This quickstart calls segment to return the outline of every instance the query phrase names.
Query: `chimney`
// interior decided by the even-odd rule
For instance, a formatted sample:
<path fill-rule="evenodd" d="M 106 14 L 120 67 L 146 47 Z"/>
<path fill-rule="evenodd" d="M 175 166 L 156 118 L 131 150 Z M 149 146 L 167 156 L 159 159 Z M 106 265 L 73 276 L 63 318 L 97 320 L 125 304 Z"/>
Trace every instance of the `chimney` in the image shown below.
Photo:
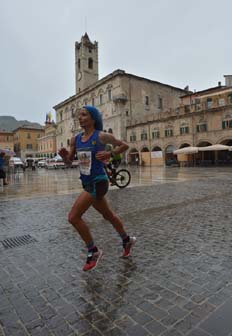
<path fill-rule="evenodd" d="M 225 85 L 228 87 L 232 87 L 232 75 L 224 75 L 225 81 Z"/>

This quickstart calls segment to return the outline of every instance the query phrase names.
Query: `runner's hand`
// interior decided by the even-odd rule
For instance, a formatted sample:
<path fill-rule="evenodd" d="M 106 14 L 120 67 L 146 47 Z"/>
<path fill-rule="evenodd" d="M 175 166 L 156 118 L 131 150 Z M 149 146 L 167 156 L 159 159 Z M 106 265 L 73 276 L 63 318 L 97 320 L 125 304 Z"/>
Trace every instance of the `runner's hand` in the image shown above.
<path fill-rule="evenodd" d="M 61 148 L 58 152 L 58 153 L 62 158 L 64 161 L 67 160 L 67 157 L 69 153 L 66 148 Z"/>

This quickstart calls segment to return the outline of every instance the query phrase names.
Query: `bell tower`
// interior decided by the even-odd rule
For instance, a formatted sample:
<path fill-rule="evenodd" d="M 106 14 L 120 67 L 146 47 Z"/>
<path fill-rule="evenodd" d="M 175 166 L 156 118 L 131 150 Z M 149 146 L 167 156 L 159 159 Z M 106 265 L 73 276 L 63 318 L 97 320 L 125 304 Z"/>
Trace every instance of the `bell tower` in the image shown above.
<path fill-rule="evenodd" d="M 76 93 L 80 92 L 94 83 L 98 81 L 98 42 L 92 43 L 89 38 L 87 33 L 81 38 L 81 42 L 75 42 L 75 73 Z"/>

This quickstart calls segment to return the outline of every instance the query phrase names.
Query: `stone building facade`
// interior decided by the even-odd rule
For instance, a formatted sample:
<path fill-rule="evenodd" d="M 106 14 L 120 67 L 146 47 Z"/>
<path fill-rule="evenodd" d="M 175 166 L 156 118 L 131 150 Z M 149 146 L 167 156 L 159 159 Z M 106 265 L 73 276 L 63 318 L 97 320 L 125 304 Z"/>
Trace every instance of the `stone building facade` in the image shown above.
<path fill-rule="evenodd" d="M 44 129 L 43 127 L 39 128 L 35 128 L 24 126 L 22 126 L 13 131 L 14 137 L 14 150 L 16 154 L 16 156 L 21 157 L 22 161 L 29 157 L 36 157 L 38 152 L 38 139 L 44 135 Z"/>
<path fill-rule="evenodd" d="M 130 146 L 129 153 L 129 162 L 134 163 L 137 156 L 140 162 L 146 165 L 163 165 L 169 161 L 175 159 L 173 152 L 177 149 L 189 146 L 196 146 L 201 147 L 214 144 L 221 144 L 232 145 L 232 76 L 225 75 L 226 82 L 223 87 L 219 81 L 219 86 L 205 90 L 184 95 L 180 99 L 179 107 L 164 111 L 162 113 L 153 115 L 153 120 L 141 122 L 127 127 L 127 141 Z M 184 162 L 190 162 L 194 160 L 207 160 L 214 162 L 216 160 L 223 162 L 229 161 L 232 153 L 228 151 L 199 153 L 193 157 L 193 155 L 180 155 L 177 159 Z"/>
<path fill-rule="evenodd" d="M 13 141 L 14 137 L 13 132 L 0 131 L 0 147 L 1 149 L 5 149 L 14 150 L 14 139 Z"/>
<path fill-rule="evenodd" d="M 44 135 L 39 138 L 38 141 L 38 157 L 45 158 L 52 158 L 57 154 L 56 139 L 56 125 L 54 122 L 50 122 L 46 121 L 45 124 L 44 131 Z"/>
<path fill-rule="evenodd" d="M 102 112 L 105 131 L 113 133 L 117 137 L 123 140 L 128 140 L 127 131 L 129 128 L 141 123 L 150 123 L 155 118 L 159 118 L 162 113 L 179 107 L 179 97 L 187 93 L 185 90 L 127 73 L 122 70 L 116 70 L 98 81 L 98 47 L 97 42 L 92 43 L 89 39 L 86 33 L 82 38 L 80 43 L 75 43 L 76 57 L 76 94 L 63 101 L 55 106 L 57 127 L 57 149 L 63 146 L 69 147 L 71 137 L 80 131 L 78 120 L 78 112 L 83 105 L 94 105 Z"/>

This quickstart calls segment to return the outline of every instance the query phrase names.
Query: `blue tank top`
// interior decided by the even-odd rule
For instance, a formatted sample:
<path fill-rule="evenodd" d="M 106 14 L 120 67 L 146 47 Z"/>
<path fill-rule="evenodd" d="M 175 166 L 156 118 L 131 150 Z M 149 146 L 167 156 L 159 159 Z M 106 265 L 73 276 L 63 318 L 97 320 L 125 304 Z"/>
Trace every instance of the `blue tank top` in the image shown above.
<path fill-rule="evenodd" d="M 105 151 L 105 145 L 100 143 L 99 138 L 99 130 L 95 130 L 91 136 L 88 140 L 84 142 L 81 138 L 83 134 L 82 133 L 77 135 L 75 140 L 75 144 L 80 170 L 80 177 L 83 183 L 86 184 L 94 180 L 97 176 L 102 175 L 106 175 L 104 167 L 104 163 L 96 159 L 95 156 L 98 151 Z"/>

